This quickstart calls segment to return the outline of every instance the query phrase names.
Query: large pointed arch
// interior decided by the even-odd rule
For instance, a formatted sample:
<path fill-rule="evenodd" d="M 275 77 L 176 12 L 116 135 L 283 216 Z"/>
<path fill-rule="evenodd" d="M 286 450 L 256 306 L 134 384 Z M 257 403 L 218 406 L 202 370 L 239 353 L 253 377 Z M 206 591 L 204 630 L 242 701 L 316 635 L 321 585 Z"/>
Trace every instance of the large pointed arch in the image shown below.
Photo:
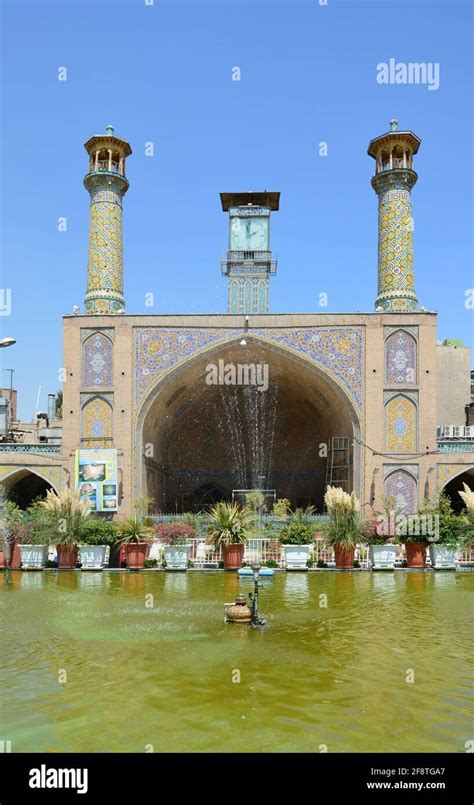
<path fill-rule="evenodd" d="M 332 431 L 331 435 L 347 435 L 354 446 L 352 486 L 359 496 L 362 488 L 360 451 L 361 425 L 360 415 L 347 393 L 332 375 L 314 362 L 288 347 L 275 343 L 260 333 L 257 337 L 252 333 L 245 336 L 246 348 L 242 347 L 242 332 L 232 338 L 205 346 L 162 373 L 158 381 L 149 388 L 137 410 L 135 433 L 135 495 L 144 493 L 147 483 L 142 464 L 148 449 L 151 453 L 148 471 L 155 455 L 150 420 L 152 416 L 155 429 L 169 427 L 172 419 L 177 414 L 181 416 L 186 402 L 188 421 L 183 427 L 189 427 L 199 407 L 186 400 L 199 377 L 202 381 L 204 367 L 212 361 L 216 362 L 223 356 L 231 356 L 235 363 L 241 354 L 246 364 L 253 357 L 264 355 L 280 379 L 291 376 L 291 383 L 308 386 L 306 394 L 301 393 L 302 405 L 309 409 L 314 399 L 320 398 L 314 409 L 314 419 L 321 418 L 324 404 L 328 410 L 324 413 L 326 427 L 330 407 L 335 411 L 335 428 L 339 421 L 345 429 L 344 433 Z M 161 473 L 163 462 L 156 462 L 155 477 Z M 301 412 L 296 411 L 295 416 L 301 418 Z M 309 412 L 306 420 L 312 421 Z"/>
<path fill-rule="evenodd" d="M 34 468 L 30 467 L 19 466 L 13 468 L 0 479 L 0 483 L 4 488 L 8 498 L 15 502 L 19 507 L 24 509 L 28 507 L 36 498 L 45 496 L 47 491 L 51 489 L 59 495 L 59 482 L 49 476 L 48 468 L 42 471 L 38 466 Z"/>

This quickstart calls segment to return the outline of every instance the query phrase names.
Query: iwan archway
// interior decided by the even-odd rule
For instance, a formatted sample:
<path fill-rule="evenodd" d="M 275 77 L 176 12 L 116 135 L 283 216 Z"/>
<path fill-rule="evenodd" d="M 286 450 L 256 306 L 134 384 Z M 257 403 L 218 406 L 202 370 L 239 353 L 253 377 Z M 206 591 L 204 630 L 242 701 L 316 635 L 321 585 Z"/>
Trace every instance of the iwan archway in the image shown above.
<path fill-rule="evenodd" d="M 37 499 L 46 497 L 47 491 L 53 489 L 57 492 L 53 484 L 39 473 L 28 468 L 19 467 L 4 477 L 1 482 L 7 494 L 7 498 L 13 502 L 21 509 L 26 509 Z"/>
<path fill-rule="evenodd" d="M 450 478 L 445 484 L 442 490 L 446 496 L 450 499 L 453 510 L 457 513 L 460 513 L 465 507 L 464 501 L 458 493 L 464 491 L 464 483 L 472 490 L 474 490 L 474 466 L 465 465 L 467 466 L 458 470 L 455 475 Z"/>
<path fill-rule="evenodd" d="M 197 510 L 214 499 L 231 499 L 234 489 L 274 489 L 277 497 L 289 498 L 293 506 L 315 505 L 321 512 L 327 479 L 332 437 L 346 437 L 349 446 L 347 471 L 348 487 L 360 495 L 360 423 L 350 398 L 327 372 L 288 350 L 249 335 L 209 348 L 181 363 L 150 389 L 137 418 L 136 446 L 137 450 L 136 479 L 136 495 L 146 494 L 153 498 L 157 511 L 178 512 Z"/>

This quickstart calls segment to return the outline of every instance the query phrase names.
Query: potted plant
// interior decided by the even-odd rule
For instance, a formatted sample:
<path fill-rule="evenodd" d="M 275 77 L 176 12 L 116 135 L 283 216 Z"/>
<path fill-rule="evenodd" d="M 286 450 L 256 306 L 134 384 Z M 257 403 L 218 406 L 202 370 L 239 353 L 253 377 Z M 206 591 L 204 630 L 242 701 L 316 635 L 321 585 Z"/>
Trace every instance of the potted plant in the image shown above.
<path fill-rule="evenodd" d="M 19 544 L 24 537 L 25 527 L 23 520 L 23 512 L 11 501 L 7 500 L 4 488 L 0 485 L 0 507 L 1 543 L 0 548 L 3 555 L 3 566 L 8 570 L 20 568 L 21 562 L 21 557 Z"/>
<path fill-rule="evenodd" d="M 334 549 L 336 569 L 348 569 L 354 567 L 354 554 L 356 545 L 365 542 L 367 526 L 360 512 L 360 504 L 353 491 L 350 495 L 341 488 L 328 486 L 325 495 L 325 501 L 329 517 L 323 528 L 324 540 L 326 544 Z"/>
<path fill-rule="evenodd" d="M 459 546 L 461 551 L 461 557 L 460 566 L 463 568 L 474 568 L 474 563 L 472 560 L 472 554 L 474 550 L 474 492 L 464 483 L 464 492 L 458 492 L 465 504 L 466 508 L 461 517 L 463 524 L 462 530 L 460 536 L 460 542 Z"/>
<path fill-rule="evenodd" d="M 36 569 L 41 570 L 47 565 L 48 559 L 50 529 L 49 528 L 49 521 L 46 515 L 40 511 L 38 506 L 33 506 L 26 512 L 21 512 L 23 522 L 21 523 L 22 533 L 19 539 L 19 546 L 21 558 L 21 568 L 26 571 Z"/>
<path fill-rule="evenodd" d="M 411 536 L 407 535 L 403 537 L 407 567 L 411 569 L 423 569 L 426 565 L 426 558 L 429 541 L 427 538 L 422 538 L 419 534 Z"/>
<path fill-rule="evenodd" d="M 283 528 L 280 535 L 280 540 L 283 549 L 286 568 L 288 570 L 307 570 L 310 553 L 314 543 L 313 528 L 306 522 L 296 519 L 303 510 L 297 510 L 294 514 L 295 519 Z"/>
<path fill-rule="evenodd" d="M 211 530 L 210 537 L 216 551 L 222 548 L 224 569 L 229 570 L 236 570 L 241 567 L 243 558 L 248 527 L 252 518 L 251 514 L 246 507 L 242 507 L 235 503 L 231 504 L 223 501 L 213 505 L 210 509 Z"/>
<path fill-rule="evenodd" d="M 47 560 L 48 546 L 33 545 L 40 541 L 32 526 L 26 512 L 19 509 L 17 505 L 10 501 L 5 500 L 4 519 L 7 537 L 4 546 L 5 565 L 7 566 L 6 557 L 9 557 L 8 566 L 12 569 L 24 568 L 22 569 L 41 569 Z"/>
<path fill-rule="evenodd" d="M 196 534 L 192 526 L 178 521 L 166 523 L 160 523 L 156 526 L 155 535 L 160 542 L 164 545 L 164 560 L 166 563 L 166 569 L 179 570 L 186 570 L 188 566 L 191 545 L 186 543 Z"/>
<path fill-rule="evenodd" d="M 429 554 L 432 567 L 437 570 L 442 569 L 454 569 L 460 542 L 464 526 L 463 518 L 455 514 L 452 508 L 450 499 L 442 492 L 438 498 L 437 504 L 433 506 L 426 505 L 419 513 L 435 518 L 436 526 L 435 533 L 429 543 Z"/>
<path fill-rule="evenodd" d="M 79 550 L 79 560 L 82 570 L 102 570 L 106 562 L 106 556 L 107 548 L 109 548 L 117 542 L 117 529 L 114 523 L 110 520 L 95 515 L 91 515 L 87 520 L 82 531 L 81 542 Z"/>
<path fill-rule="evenodd" d="M 366 536 L 369 547 L 369 554 L 372 570 L 394 570 L 397 556 L 400 550 L 400 542 L 396 527 L 396 518 L 403 511 L 397 504 L 395 496 L 388 497 L 384 495 L 382 499 L 382 512 L 375 512 L 375 520 L 367 522 Z"/>
<path fill-rule="evenodd" d="M 141 517 L 136 513 L 121 520 L 118 524 L 117 528 L 119 540 L 124 549 L 127 567 L 131 570 L 136 570 L 143 569 L 147 558 L 151 542 L 152 536 L 150 532 L 150 526 L 144 524 Z"/>
<path fill-rule="evenodd" d="M 78 546 L 80 542 L 85 522 L 90 513 L 90 502 L 81 499 L 79 490 L 66 488 L 58 495 L 49 489 L 44 500 L 39 502 L 38 506 L 45 512 L 52 532 L 59 540 L 57 544 L 58 569 L 71 569 L 76 567 L 78 555 Z"/>

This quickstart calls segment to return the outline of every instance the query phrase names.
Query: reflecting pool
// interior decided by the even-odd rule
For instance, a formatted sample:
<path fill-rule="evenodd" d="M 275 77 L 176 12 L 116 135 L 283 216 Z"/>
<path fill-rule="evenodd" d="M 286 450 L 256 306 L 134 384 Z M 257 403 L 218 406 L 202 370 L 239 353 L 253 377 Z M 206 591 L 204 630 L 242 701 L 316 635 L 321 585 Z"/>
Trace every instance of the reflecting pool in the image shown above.
<path fill-rule="evenodd" d="M 48 571 L 12 574 L 8 589 L 1 573 L 2 668 L 0 672 L 2 739 L 12 740 L 12 751 L 23 752 L 207 752 L 323 752 L 410 752 L 463 752 L 472 735 L 470 656 L 473 574 L 428 572 L 280 573 L 264 581 L 259 607 L 268 624 L 260 629 L 223 622 L 223 604 L 252 589 L 252 582 L 224 572 L 89 573 Z"/>

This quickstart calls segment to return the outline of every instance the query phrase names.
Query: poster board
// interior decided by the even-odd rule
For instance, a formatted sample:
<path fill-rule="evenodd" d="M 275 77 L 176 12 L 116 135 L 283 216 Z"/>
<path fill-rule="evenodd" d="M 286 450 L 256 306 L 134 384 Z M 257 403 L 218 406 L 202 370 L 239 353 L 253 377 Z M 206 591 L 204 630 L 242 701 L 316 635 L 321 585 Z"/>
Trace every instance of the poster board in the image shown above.
<path fill-rule="evenodd" d="M 117 457 L 117 449 L 93 449 L 89 450 L 76 450 L 76 456 L 75 460 L 76 468 L 75 474 L 76 480 L 76 487 L 80 490 L 81 500 L 89 500 L 91 504 L 91 511 L 104 512 L 113 512 L 118 510 Z"/>

